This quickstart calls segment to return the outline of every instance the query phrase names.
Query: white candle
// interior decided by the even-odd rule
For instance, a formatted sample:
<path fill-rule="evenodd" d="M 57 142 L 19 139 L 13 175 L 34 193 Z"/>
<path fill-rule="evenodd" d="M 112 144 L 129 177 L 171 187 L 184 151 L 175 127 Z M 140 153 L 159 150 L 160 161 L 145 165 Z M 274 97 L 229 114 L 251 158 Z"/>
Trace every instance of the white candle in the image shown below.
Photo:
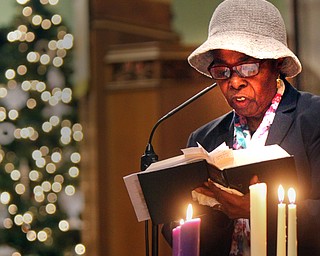
<path fill-rule="evenodd" d="M 297 256 L 297 227 L 296 206 L 295 202 L 296 196 L 295 190 L 291 187 L 288 191 L 288 195 L 290 204 L 288 206 L 288 255 L 291 256 Z"/>
<path fill-rule="evenodd" d="M 267 187 L 265 183 L 257 183 L 249 187 L 250 191 L 250 227 L 251 231 L 250 236 L 251 240 L 250 245 L 251 243 L 251 256 L 267 256 L 267 215 L 266 211 L 267 203 L 266 204 Z"/>
<path fill-rule="evenodd" d="M 278 194 L 279 202 L 278 207 L 277 226 L 277 256 L 286 256 L 286 205 L 287 204 L 283 203 L 284 197 L 284 189 L 281 184 L 278 189 Z"/>

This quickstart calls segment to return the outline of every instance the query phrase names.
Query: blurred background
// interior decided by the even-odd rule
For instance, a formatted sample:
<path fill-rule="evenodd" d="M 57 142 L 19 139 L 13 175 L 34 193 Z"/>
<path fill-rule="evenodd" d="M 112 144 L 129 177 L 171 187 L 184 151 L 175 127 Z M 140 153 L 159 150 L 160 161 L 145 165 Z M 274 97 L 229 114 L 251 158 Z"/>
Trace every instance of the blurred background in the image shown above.
<path fill-rule="evenodd" d="M 138 256 L 145 255 L 144 223 L 137 220 L 123 181 L 123 176 L 140 171 L 140 159 L 144 152 L 153 126 L 165 114 L 213 82 L 209 79 L 200 75 L 189 66 L 185 58 L 206 39 L 208 24 L 213 10 L 221 1 L 217 0 L 12 0 L 1 2 L 0 15 L 0 256 L 41 255 Z M 299 57 L 303 65 L 303 72 L 291 82 L 299 89 L 320 94 L 320 77 L 318 70 L 320 63 L 320 32 L 319 27 L 320 0 L 272 0 L 283 15 L 287 28 L 289 46 Z M 229 110 L 217 87 L 160 125 L 156 131 L 152 143 L 160 160 L 180 154 L 180 149 L 184 148 L 191 131 Z M 171 249 L 159 235 L 159 256 L 171 255 Z"/>

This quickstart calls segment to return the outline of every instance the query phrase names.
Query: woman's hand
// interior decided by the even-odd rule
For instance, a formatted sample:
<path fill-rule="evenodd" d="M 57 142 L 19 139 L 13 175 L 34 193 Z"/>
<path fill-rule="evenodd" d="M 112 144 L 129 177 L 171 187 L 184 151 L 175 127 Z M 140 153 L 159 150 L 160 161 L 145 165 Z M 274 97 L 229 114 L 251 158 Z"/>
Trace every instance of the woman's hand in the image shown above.
<path fill-rule="evenodd" d="M 213 207 L 225 213 L 228 217 L 232 219 L 243 218 L 250 218 L 250 194 L 248 193 L 242 196 L 234 194 L 231 194 L 221 189 L 215 185 L 212 181 L 204 182 L 204 186 L 194 189 L 199 193 L 201 193 L 207 196 L 215 198 L 221 204 Z M 250 184 L 258 183 L 258 177 L 254 176 L 251 180 Z"/>

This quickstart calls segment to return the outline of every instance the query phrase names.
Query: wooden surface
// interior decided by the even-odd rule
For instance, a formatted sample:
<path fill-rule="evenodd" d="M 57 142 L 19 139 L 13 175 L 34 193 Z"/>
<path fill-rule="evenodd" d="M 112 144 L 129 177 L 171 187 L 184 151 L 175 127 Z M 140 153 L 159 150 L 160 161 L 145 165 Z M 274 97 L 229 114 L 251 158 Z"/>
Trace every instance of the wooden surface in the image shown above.
<path fill-rule="evenodd" d="M 191 49 L 180 46 L 176 34 L 170 30 L 170 9 L 168 4 L 145 1 L 117 1 L 93 0 L 89 2 L 91 7 L 90 36 L 91 79 L 89 93 L 82 103 L 82 122 L 86 136 L 82 147 L 83 163 L 83 187 L 86 194 L 86 209 L 83 216 L 85 223 L 83 234 L 84 242 L 87 247 L 87 256 L 117 256 L 122 255 L 139 256 L 144 255 L 144 223 L 138 223 L 122 179 L 126 175 L 140 170 L 140 158 L 144 152 L 152 127 L 160 117 L 202 89 L 212 81 L 201 76 L 187 64 L 186 59 Z M 153 142 L 154 148 L 160 159 L 180 154 L 180 149 L 185 147 L 190 132 L 196 128 L 227 110 L 218 87 L 160 125 L 155 134 Z M 148 57 L 155 67 L 152 79 L 114 83 L 112 65 L 117 62 L 118 57 L 118 62 L 133 61 L 145 61 Z M 159 256 L 171 255 L 171 250 L 160 235 Z M 142 50 L 140 56 L 157 49 L 160 55 L 148 56 L 142 60 L 133 54 Z M 131 49 L 124 56 L 131 56 L 131 60 L 119 59 L 121 55 L 117 50 L 123 51 L 131 45 Z M 150 50 L 150 43 L 154 48 Z M 148 47 L 144 44 L 136 46 L 147 42 Z"/>

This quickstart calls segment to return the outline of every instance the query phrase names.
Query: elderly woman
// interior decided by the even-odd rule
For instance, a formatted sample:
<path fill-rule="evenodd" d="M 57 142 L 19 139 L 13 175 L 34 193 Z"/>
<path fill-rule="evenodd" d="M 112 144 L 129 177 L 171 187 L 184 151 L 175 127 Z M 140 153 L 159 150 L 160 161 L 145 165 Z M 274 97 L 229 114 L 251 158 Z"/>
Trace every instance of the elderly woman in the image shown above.
<path fill-rule="evenodd" d="M 219 86 L 226 100 L 233 110 L 193 132 L 188 140 L 188 146 L 197 146 L 197 141 L 209 152 L 224 142 L 235 150 L 260 145 L 278 144 L 290 154 L 294 156 L 299 182 L 304 191 L 303 197 L 298 206 L 298 256 L 320 255 L 320 240 L 316 232 L 320 229 L 320 97 L 304 92 L 300 92 L 290 85 L 285 77 L 293 77 L 301 72 L 301 64 L 297 57 L 287 46 L 285 25 L 279 11 L 270 3 L 264 0 L 225 0 L 216 8 L 210 21 L 208 39 L 188 57 L 190 65 L 203 74 L 212 78 Z M 222 207 L 218 210 L 208 208 L 208 214 L 202 217 L 200 254 L 220 256 L 250 255 L 250 204 L 248 195 L 238 196 L 221 190 L 212 184 L 207 184 L 197 189 L 198 192 L 211 197 L 219 198 Z M 276 234 L 269 234 L 273 241 L 268 240 L 268 255 L 275 255 L 275 246 Z M 168 226 L 164 226 L 164 233 Z"/>

